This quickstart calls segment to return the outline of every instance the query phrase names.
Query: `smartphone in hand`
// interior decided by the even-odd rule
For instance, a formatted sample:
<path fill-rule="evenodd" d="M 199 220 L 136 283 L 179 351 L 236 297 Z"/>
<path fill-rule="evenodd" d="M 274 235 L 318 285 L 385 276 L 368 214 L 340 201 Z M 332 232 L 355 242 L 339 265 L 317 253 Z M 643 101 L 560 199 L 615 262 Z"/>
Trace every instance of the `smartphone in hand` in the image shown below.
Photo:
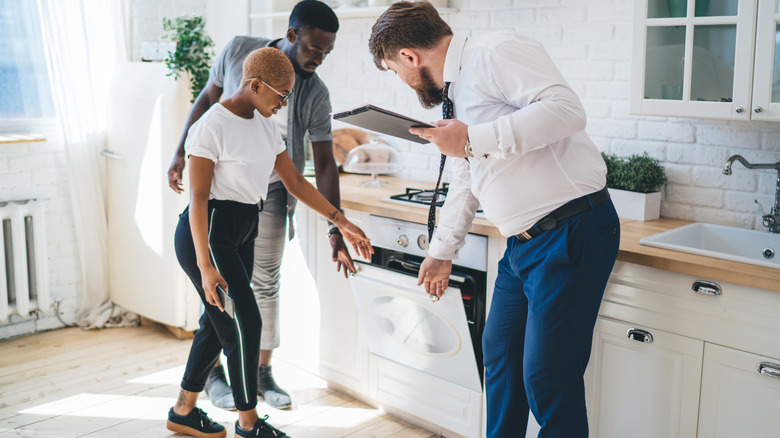
<path fill-rule="evenodd" d="M 216 287 L 223 307 L 226 314 L 231 318 L 235 318 L 235 312 L 234 303 L 233 299 L 229 296 L 222 286 L 218 284 Z"/>

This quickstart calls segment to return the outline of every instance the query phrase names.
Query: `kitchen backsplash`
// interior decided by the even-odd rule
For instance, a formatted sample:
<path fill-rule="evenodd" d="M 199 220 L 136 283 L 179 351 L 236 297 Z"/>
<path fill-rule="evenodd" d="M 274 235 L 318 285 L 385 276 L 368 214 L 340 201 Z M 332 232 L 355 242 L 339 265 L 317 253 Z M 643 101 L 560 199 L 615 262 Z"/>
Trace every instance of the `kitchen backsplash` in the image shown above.
<path fill-rule="evenodd" d="M 621 155 L 647 152 L 664 163 L 670 181 L 664 189 L 661 215 L 669 217 L 760 229 L 760 222 L 752 205 L 755 198 L 768 210 L 774 202 L 775 172 L 748 170 L 737 164 L 731 176 L 722 175 L 721 171 L 728 156 L 738 152 L 752 162 L 774 162 L 780 160 L 780 124 L 773 122 L 745 122 L 633 116 L 628 114 L 633 6 L 634 2 L 625 0 L 494 0 L 449 0 L 449 6 L 458 11 L 443 16 L 455 31 L 473 35 L 498 30 L 512 30 L 532 36 L 542 42 L 586 107 L 588 118 L 587 130 L 600 150 Z M 367 49 L 367 40 L 376 17 L 364 18 L 341 18 L 335 49 L 318 71 L 330 89 L 334 111 L 365 103 L 371 103 L 427 120 L 440 119 L 439 109 L 427 110 L 421 108 L 414 93 L 393 74 L 376 70 Z M 435 148 L 392 139 L 385 139 L 402 152 L 405 168 L 398 176 L 425 181 L 435 181 L 439 155 Z M 151 4 L 169 14 L 191 12 L 195 5 L 179 1 L 133 0 L 133 8 L 143 8 L 145 21 L 153 13 Z M 144 38 L 140 24 L 134 27 L 133 48 Z M 282 35 L 266 35 L 263 29 L 251 29 L 253 34 L 278 37 Z M 200 13 L 205 14 L 206 6 L 202 4 Z"/>

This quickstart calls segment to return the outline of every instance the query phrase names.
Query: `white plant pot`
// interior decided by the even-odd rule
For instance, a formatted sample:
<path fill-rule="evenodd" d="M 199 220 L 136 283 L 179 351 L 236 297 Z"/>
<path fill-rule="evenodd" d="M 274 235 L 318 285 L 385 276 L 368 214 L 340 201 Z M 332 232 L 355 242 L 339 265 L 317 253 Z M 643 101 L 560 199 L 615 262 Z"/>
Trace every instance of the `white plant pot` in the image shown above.
<path fill-rule="evenodd" d="M 655 192 L 646 194 L 610 188 L 608 188 L 610 195 L 619 217 L 632 220 L 645 221 L 658 219 L 660 215 L 660 210 L 661 192 Z"/>

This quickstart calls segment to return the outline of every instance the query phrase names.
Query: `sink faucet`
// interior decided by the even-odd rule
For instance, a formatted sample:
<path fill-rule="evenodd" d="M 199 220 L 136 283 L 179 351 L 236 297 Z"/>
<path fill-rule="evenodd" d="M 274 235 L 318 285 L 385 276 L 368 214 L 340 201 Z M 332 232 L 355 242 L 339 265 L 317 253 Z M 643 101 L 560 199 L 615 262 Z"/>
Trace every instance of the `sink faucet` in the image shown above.
<path fill-rule="evenodd" d="M 776 181 L 776 185 L 775 202 L 769 214 L 762 215 L 763 225 L 768 228 L 770 233 L 780 233 L 780 160 L 776 163 L 751 164 L 739 154 L 729 157 L 722 172 L 725 175 L 731 175 L 732 171 L 731 167 L 734 161 L 739 162 L 749 169 L 772 169 L 777 170 L 778 174 Z"/>

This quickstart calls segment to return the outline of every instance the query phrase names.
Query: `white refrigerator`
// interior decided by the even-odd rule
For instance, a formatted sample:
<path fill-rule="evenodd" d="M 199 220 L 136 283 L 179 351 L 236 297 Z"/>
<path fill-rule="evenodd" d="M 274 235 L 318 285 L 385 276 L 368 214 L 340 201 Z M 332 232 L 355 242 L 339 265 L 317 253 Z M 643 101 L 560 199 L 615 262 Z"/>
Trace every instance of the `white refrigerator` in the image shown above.
<path fill-rule="evenodd" d="M 177 81 L 166 75 L 167 69 L 163 63 L 151 62 L 127 62 L 119 68 L 114 83 L 108 115 L 108 148 L 103 153 L 107 161 L 107 197 L 109 276 L 111 298 L 118 305 L 171 327 L 192 330 L 197 329 L 200 310 L 200 301 L 193 287 L 179 266 L 175 255 L 173 242 L 178 216 L 188 203 L 189 195 L 187 191 L 179 195 L 168 187 L 167 170 L 191 106 L 188 77 L 182 77 Z"/>

